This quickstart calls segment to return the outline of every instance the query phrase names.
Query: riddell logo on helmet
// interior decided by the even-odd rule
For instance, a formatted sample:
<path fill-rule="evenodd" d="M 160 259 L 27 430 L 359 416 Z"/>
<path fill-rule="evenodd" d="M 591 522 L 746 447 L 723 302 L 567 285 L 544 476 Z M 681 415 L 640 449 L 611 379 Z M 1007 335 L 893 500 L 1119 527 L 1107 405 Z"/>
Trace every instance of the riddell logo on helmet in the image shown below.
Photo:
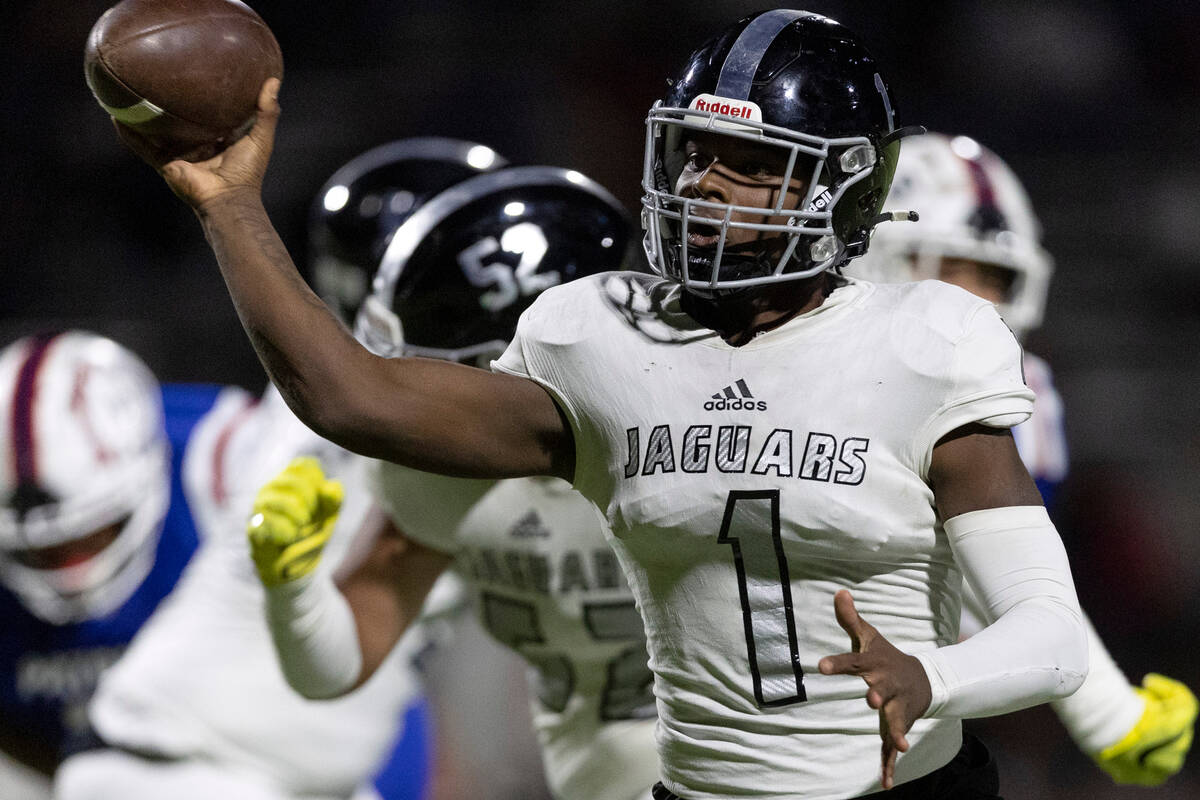
<path fill-rule="evenodd" d="M 699 94 L 691 102 L 688 108 L 736 118 L 762 122 L 762 117 L 761 109 L 757 104 L 750 101 L 725 98 L 710 94 Z"/>

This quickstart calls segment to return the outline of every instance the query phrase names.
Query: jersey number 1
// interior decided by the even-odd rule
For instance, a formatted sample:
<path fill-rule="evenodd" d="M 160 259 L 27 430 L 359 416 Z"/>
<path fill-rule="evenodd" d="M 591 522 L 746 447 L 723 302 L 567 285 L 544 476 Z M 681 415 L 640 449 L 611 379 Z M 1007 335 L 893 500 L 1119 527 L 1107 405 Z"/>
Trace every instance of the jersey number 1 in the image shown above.
<path fill-rule="evenodd" d="M 718 542 L 731 545 L 737 574 L 749 663 L 755 698 L 760 707 L 784 706 L 807 700 L 800 665 L 788 567 L 781 540 L 780 511 L 780 494 L 778 490 L 732 491 L 728 496 Z"/>

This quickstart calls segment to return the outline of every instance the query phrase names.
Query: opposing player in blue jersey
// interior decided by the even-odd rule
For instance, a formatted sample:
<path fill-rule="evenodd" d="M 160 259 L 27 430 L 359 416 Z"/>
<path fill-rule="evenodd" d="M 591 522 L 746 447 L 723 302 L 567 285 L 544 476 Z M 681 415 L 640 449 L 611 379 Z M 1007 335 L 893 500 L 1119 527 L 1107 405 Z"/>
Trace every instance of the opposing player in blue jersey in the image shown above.
<path fill-rule="evenodd" d="M 281 404 L 255 403 L 243 390 L 201 385 L 159 385 L 145 364 L 110 338 L 73 331 L 19 340 L 0 353 L 0 608 L 6 621 L 0 633 L 0 734 L 5 752 L 45 774 L 74 775 L 75 780 L 54 790 L 63 798 L 212 797 L 214 785 L 222 796 L 284 800 L 296 796 L 347 797 L 376 770 L 393 742 L 405 706 L 417 698 L 413 677 L 398 665 L 374 690 L 347 702 L 377 723 L 359 726 L 348 745 L 358 749 L 351 767 L 310 777 L 287 762 L 297 749 L 286 742 L 307 741 L 328 758 L 335 751 L 337 709 L 296 702 L 275 666 L 264 625 L 234 624 L 227 615 L 207 629 L 193 626 L 211 617 L 187 612 L 175 589 L 212 609 L 239 596 L 230 574 L 245 563 L 241 553 L 229 556 L 229 542 L 241 544 L 240 523 L 223 524 L 221 503 L 237 497 L 237 479 L 252 464 L 253 432 L 269 425 L 273 443 L 288 442 L 286 420 L 303 430 Z M 90 721 L 87 706 L 113 677 L 113 696 L 137 700 Z M 418 797 L 424 755 L 417 752 L 397 800 Z M 423 736 L 417 723 L 394 752 L 411 759 Z M 246 718 L 258 722 L 244 742 L 233 736 Z M 188 791 L 161 791 L 174 774 Z M 98 764 L 102 780 L 89 780 L 87 769 Z M 248 708 L 245 695 L 251 694 L 259 705 Z"/>
<path fill-rule="evenodd" d="M 109 340 L 80 331 L 20 339 L 0 353 L 0 578 L 0 609 L 6 622 L 0 630 L 0 736 L 7 753 L 49 775 L 67 755 L 94 745 L 84 711 L 101 671 L 117 659 L 132 637 L 173 587 L 197 545 L 197 534 L 179 478 L 189 432 L 218 397 L 215 386 L 161 387 L 136 356 Z"/>
<path fill-rule="evenodd" d="M 886 283 L 938 278 L 996 303 L 1001 315 L 1020 341 L 1042 321 L 1052 267 L 1050 256 L 1040 245 L 1040 227 L 1025 189 L 1007 163 L 970 137 L 928 133 L 905 143 L 888 198 L 889 207 L 917 210 L 921 218 L 916 223 L 878 227 L 866 255 L 851 262 L 846 274 Z M 1160 674 L 1148 674 L 1140 687 L 1131 686 L 1089 624 L 1089 674 L 1076 694 L 1051 704 L 1078 746 L 1119 783 L 1158 785 L 1181 769 L 1191 744 L 1198 701 L 1186 685 Z M 1023 367 L 1026 382 L 1038 397 L 1033 417 L 1012 430 L 1022 458 L 1051 511 L 1068 466 L 1062 404 L 1046 361 L 1024 350 Z M 963 634 L 977 631 L 983 624 L 983 603 L 965 586 Z"/>

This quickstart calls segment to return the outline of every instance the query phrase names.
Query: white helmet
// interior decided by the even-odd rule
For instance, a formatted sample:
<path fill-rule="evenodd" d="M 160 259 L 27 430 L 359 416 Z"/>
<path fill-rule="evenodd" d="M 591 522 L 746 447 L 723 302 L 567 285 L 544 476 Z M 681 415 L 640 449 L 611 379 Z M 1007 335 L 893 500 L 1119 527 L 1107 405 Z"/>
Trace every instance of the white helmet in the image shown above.
<path fill-rule="evenodd" d="M 917 211 L 920 221 L 882 224 L 874 230 L 867 254 L 847 264 L 846 274 L 886 283 L 938 278 L 942 258 L 958 258 L 997 266 L 1013 271 L 1014 279 L 1006 301 L 998 305 L 1001 316 L 1019 338 L 1041 324 L 1053 261 L 1040 244 L 1041 230 L 1027 194 L 1012 170 L 996 155 L 968 137 L 932 133 L 905 139 L 885 208 Z"/>
<path fill-rule="evenodd" d="M 105 616 L 125 602 L 150 571 L 169 500 L 169 456 L 159 386 L 149 369 L 135 355 L 109 339 L 81 331 L 21 339 L 0 352 L 0 580 L 36 616 L 57 625 Z"/>

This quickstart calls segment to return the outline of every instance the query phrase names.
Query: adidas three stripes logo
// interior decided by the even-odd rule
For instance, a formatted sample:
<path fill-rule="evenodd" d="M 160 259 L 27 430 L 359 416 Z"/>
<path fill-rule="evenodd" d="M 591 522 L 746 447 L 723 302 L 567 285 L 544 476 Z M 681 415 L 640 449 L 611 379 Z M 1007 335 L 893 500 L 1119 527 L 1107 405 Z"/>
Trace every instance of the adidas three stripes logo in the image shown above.
<path fill-rule="evenodd" d="M 767 402 L 755 399 L 745 379 L 739 379 L 712 395 L 710 400 L 705 402 L 703 408 L 710 411 L 715 410 L 767 410 Z"/>

